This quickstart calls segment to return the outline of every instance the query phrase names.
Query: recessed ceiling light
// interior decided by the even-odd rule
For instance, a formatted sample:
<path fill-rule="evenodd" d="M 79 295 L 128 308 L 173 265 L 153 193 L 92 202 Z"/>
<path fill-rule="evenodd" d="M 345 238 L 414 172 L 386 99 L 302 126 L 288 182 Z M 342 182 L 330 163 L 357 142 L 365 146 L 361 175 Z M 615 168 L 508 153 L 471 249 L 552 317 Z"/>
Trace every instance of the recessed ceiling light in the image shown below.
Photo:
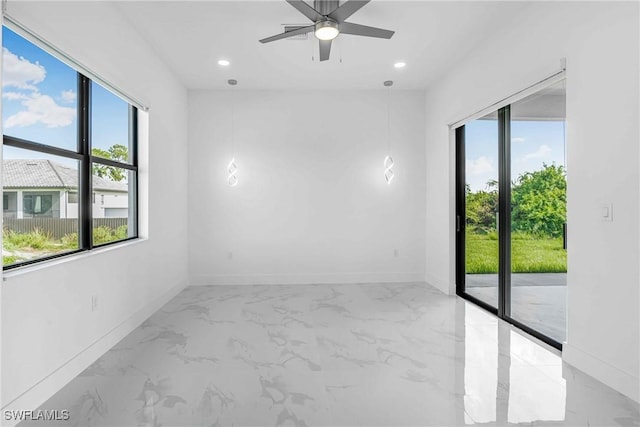
<path fill-rule="evenodd" d="M 403 68 L 407 65 L 406 64 L 405 62 L 396 62 L 394 65 L 394 67 L 398 69 Z"/>
<path fill-rule="evenodd" d="M 228 66 L 230 65 L 230 61 L 225 59 L 222 59 L 218 60 L 218 65 L 223 66 Z"/>

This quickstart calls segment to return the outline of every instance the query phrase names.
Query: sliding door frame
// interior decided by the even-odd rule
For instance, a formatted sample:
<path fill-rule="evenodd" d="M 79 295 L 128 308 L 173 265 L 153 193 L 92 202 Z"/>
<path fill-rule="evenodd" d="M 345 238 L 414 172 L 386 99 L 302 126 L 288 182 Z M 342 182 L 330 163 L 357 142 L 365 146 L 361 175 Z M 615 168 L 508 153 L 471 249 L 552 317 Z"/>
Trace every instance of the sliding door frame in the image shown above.
<path fill-rule="evenodd" d="M 466 292 L 466 196 L 465 192 L 466 178 L 465 170 L 466 166 L 465 155 L 466 150 L 465 125 L 455 128 L 456 169 L 456 294 L 494 314 L 536 338 L 561 351 L 562 344 L 521 322 L 511 318 L 511 131 L 510 127 L 511 121 L 510 104 L 497 110 L 498 118 L 498 160 L 499 166 L 498 213 L 499 268 L 498 275 L 498 308 L 493 306 Z"/>
<path fill-rule="evenodd" d="M 499 171 L 498 200 L 498 240 L 499 244 L 498 303 L 498 316 L 503 319 L 510 316 L 511 301 L 510 297 L 511 293 L 511 175 L 511 157 L 510 106 L 508 105 L 498 110 L 498 167 Z"/>
<path fill-rule="evenodd" d="M 465 131 L 465 126 L 463 125 L 455 129 L 456 159 L 456 261 L 456 294 L 494 314 L 499 315 L 498 308 L 466 292 L 466 259 L 465 255 L 466 251 L 466 194 L 465 190 L 466 186 L 465 153 L 466 142 Z"/>

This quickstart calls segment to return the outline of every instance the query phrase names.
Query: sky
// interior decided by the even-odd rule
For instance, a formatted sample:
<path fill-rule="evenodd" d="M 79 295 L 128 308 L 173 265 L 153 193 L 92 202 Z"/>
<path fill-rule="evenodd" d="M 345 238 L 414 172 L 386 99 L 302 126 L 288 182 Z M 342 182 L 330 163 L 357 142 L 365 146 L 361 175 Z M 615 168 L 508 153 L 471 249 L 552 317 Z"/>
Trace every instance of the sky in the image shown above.
<path fill-rule="evenodd" d="M 76 151 L 77 143 L 77 72 L 68 66 L 7 28 L 3 26 L 3 76 L 2 89 L 3 107 L 2 118 L 4 134 L 40 143 Z M 128 145 L 128 103 L 97 84 L 92 82 L 92 146 L 106 150 L 114 144 Z M 44 158 L 75 166 L 76 162 L 53 156 L 5 147 L 4 158 Z"/>
<path fill-rule="evenodd" d="M 553 164 L 565 166 L 564 121 L 511 121 L 511 176 L 512 182 L 523 173 L 542 169 L 545 163 L 549 165 Z M 466 183 L 470 185 L 472 191 L 486 190 L 486 183 L 491 180 L 498 180 L 498 127 L 497 120 L 476 120 L 465 125 L 466 173 Z"/>

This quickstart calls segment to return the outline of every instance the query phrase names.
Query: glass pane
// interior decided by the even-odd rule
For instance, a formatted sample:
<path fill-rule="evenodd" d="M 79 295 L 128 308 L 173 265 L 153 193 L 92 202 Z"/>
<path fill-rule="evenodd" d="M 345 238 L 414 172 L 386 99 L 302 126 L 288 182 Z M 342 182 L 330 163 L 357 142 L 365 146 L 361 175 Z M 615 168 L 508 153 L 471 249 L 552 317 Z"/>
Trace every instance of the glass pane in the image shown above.
<path fill-rule="evenodd" d="M 92 82 L 92 107 L 91 111 L 92 117 L 92 154 L 95 156 L 109 159 L 124 163 L 130 163 L 130 155 L 131 151 L 129 137 L 129 104 L 117 96 L 113 94 L 95 82 Z"/>
<path fill-rule="evenodd" d="M 72 69 L 60 61 L 7 28 L 3 26 L 3 66 L 2 109 L 3 131 L 5 135 L 66 149 L 77 151 L 77 73 Z"/>
<path fill-rule="evenodd" d="M 135 173 L 126 169 L 101 165 L 94 162 L 93 167 L 93 245 L 99 245 L 135 236 L 135 215 L 133 210 L 135 193 Z"/>
<path fill-rule="evenodd" d="M 497 114 L 493 113 L 465 125 L 465 175 L 466 229 L 465 240 L 466 292 L 496 308 L 498 303 L 498 267 L 499 255 L 497 221 L 498 203 L 498 127 Z"/>
<path fill-rule="evenodd" d="M 511 149 L 512 205 L 511 222 L 512 236 L 511 317 L 560 342 L 564 342 L 566 335 L 566 286 L 567 256 L 565 248 L 566 198 L 566 175 L 564 127 L 565 123 L 565 98 L 564 83 L 562 82 L 511 105 Z"/>
<path fill-rule="evenodd" d="M 5 146 L 3 152 L 3 266 L 11 265 L 72 251 L 78 249 L 78 205 L 70 202 L 69 195 L 77 191 L 78 181 L 78 164 L 76 160 Z"/>

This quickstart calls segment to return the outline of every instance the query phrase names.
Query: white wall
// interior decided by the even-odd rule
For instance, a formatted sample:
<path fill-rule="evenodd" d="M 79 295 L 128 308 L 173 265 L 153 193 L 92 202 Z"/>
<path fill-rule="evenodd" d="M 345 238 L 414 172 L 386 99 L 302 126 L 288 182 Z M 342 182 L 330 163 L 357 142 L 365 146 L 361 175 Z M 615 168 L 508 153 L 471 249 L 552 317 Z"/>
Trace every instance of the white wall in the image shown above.
<path fill-rule="evenodd" d="M 611 2 L 543 2 L 530 4 L 520 18 L 504 28 L 426 92 L 427 198 L 426 279 L 447 292 L 454 292 L 454 147 L 447 125 L 514 93 L 558 70 L 563 56 L 567 61 L 568 263 L 568 338 L 563 354 L 565 360 L 638 401 L 640 380 L 639 257 L 639 123 L 638 2 L 615 3 Z M 599 217 L 601 202 L 613 202 L 614 222 L 603 222 Z"/>
<path fill-rule="evenodd" d="M 2 284 L 2 406 L 20 409 L 31 409 L 56 391 L 132 329 L 163 301 L 187 283 L 186 169 L 187 93 L 131 27 L 110 4 L 99 2 L 9 2 L 8 11 L 12 16 L 89 68 L 104 76 L 125 92 L 144 101 L 150 108 L 149 116 L 141 116 L 142 140 L 149 139 L 140 147 L 141 234 L 149 239 L 133 243 L 5 274 Z M 97 311 L 91 311 L 92 296 L 98 297 Z"/>
<path fill-rule="evenodd" d="M 302 91 L 235 91 L 235 139 L 239 184 L 233 188 L 226 184 L 226 167 L 232 155 L 231 138 L 231 91 L 192 91 L 189 95 L 189 200 L 190 272 L 192 284 L 242 283 L 326 283 L 424 280 L 425 187 L 424 162 L 424 93 L 392 89 L 391 152 L 395 162 L 395 179 L 387 186 L 383 176 L 383 160 L 387 153 L 387 91 L 342 92 Z"/>

